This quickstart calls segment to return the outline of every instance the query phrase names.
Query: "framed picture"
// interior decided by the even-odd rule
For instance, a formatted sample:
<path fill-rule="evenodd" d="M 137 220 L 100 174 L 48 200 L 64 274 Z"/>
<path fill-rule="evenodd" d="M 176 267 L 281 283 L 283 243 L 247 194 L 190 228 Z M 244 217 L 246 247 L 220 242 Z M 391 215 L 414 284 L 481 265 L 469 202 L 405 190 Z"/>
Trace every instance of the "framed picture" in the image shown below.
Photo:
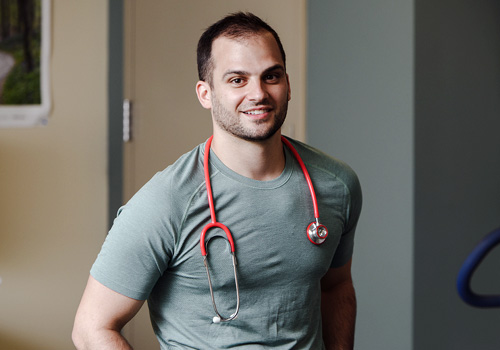
<path fill-rule="evenodd" d="M 50 86 L 49 82 L 50 38 L 50 0 L 0 0 L 0 127 L 23 127 L 42 126 L 47 124 L 51 105 Z"/>

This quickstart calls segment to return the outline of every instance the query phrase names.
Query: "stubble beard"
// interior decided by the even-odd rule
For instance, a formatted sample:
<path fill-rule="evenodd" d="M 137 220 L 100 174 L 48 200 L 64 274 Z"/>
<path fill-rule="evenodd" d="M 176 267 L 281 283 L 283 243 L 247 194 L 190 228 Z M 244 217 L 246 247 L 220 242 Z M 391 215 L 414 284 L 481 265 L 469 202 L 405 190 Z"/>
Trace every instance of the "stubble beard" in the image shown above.
<path fill-rule="evenodd" d="M 255 128 L 245 126 L 239 117 L 239 113 L 236 112 L 232 113 L 225 108 L 219 101 L 217 97 L 213 95 L 212 104 L 212 113 L 215 123 L 223 130 L 241 139 L 248 141 L 265 141 L 272 137 L 282 126 L 286 118 L 288 103 L 287 101 L 277 108 L 273 108 L 274 116 L 272 122 L 267 128 L 258 128 L 259 125 L 270 122 L 267 120 L 257 120 L 253 121 Z M 269 105 L 265 100 L 255 105 L 255 107 L 261 105 Z"/>

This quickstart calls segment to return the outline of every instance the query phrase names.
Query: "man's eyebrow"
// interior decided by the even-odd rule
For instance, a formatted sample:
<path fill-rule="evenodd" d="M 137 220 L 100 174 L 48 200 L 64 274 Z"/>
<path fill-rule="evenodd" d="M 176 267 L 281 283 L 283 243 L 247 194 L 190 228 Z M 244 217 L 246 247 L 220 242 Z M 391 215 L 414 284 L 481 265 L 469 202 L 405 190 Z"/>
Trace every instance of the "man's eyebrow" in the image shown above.
<path fill-rule="evenodd" d="M 250 73 L 245 71 L 235 70 L 230 70 L 225 72 L 222 77 L 224 79 L 228 76 L 232 75 L 245 76 L 250 75 Z"/>
<path fill-rule="evenodd" d="M 285 72 L 285 68 L 281 64 L 277 64 L 275 65 L 270 67 L 265 70 L 263 74 L 269 73 L 274 71 L 278 71 Z"/>
<path fill-rule="evenodd" d="M 246 71 L 238 70 L 231 70 L 227 71 L 223 74 L 222 79 L 225 79 L 226 77 L 231 75 L 246 76 L 250 75 L 250 73 Z M 275 71 L 280 71 L 285 72 L 285 68 L 280 64 L 276 64 L 266 69 L 262 74 L 266 74 Z"/>

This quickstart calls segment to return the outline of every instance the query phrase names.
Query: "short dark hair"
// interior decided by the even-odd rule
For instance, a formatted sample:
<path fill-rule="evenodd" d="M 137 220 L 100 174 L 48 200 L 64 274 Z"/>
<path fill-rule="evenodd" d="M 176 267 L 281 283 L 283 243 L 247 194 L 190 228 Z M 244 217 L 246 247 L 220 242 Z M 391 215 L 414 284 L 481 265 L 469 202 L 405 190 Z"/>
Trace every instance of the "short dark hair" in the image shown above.
<path fill-rule="evenodd" d="M 246 37 L 257 34 L 264 31 L 270 32 L 277 42 L 282 58 L 284 66 L 286 67 L 286 58 L 284 49 L 278 35 L 274 29 L 261 19 L 252 13 L 246 12 L 237 12 L 227 16 L 207 28 L 200 38 L 197 47 L 197 60 L 199 81 L 207 81 L 211 86 L 212 82 L 211 76 L 213 71 L 212 50 L 212 45 L 215 39 L 221 36 L 231 38 Z"/>

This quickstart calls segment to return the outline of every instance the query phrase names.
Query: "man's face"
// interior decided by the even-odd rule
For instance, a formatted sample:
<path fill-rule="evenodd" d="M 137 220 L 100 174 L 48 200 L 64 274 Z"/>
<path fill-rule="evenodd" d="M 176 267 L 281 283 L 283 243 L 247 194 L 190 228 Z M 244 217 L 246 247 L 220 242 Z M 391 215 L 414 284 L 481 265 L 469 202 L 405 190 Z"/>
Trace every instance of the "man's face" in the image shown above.
<path fill-rule="evenodd" d="M 290 91 L 288 79 L 277 43 L 271 33 L 263 32 L 264 33 L 236 40 L 225 37 L 219 37 L 213 42 L 212 53 L 212 59 L 214 68 L 212 74 L 212 83 L 210 87 L 210 97 L 212 113 L 215 128 L 243 139 L 254 141 L 266 140 L 275 134 L 281 127 L 286 117 L 288 102 L 290 98 Z"/>

